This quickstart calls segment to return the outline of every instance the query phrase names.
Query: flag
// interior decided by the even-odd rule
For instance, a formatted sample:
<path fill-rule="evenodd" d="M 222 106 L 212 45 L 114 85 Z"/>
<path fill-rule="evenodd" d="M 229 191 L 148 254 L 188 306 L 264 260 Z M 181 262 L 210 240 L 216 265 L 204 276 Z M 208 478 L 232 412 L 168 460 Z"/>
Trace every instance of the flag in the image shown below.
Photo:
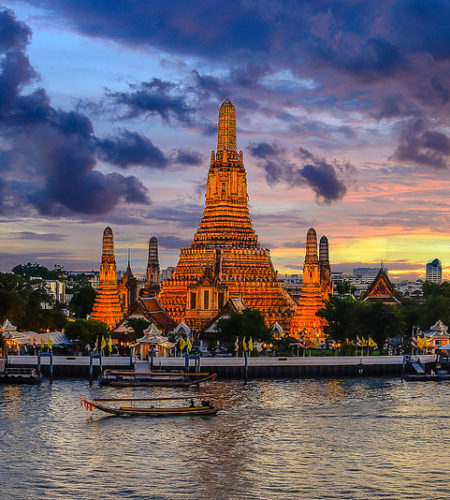
<path fill-rule="evenodd" d="M 359 348 L 360 347 L 362 346 L 362 342 L 360 338 L 359 337 L 358 335 L 356 338 L 356 344 Z"/>
<path fill-rule="evenodd" d="M 249 351 L 253 351 L 253 343 L 252 338 L 251 336 L 248 343 L 248 347 Z"/>
<path fill-rule="evenodd" d="M 49 350 L 52 350 L 53 345 L 52 338 L 51 340 L 50 336 L 48 336 L 48 346 Z"/>
<path fill-rule="evenodd" d="M 102 336 L 100 348 L 101 352 L 102 351 L 106 348 L 107 344 L 107 343 L 104 338 L 104 336 Z"/>
<path fill-rule="evenodd" d="M 245 339 L 245 335 L 242 342 L 243 348 L 244 351 L 248 351 L 248 347 Z"/>
<path fill-rule="evenodd" d="M 179 340 L 179 347 L 182 352 L 185 348 L 187 344 L 183 337 L 182 336 Z"/>
<path fill-rule="evenodd" d="M 415 337 L 412 337 L 410 341 L 410 344 L 412 348 L 417 348 L 417 345 Z"/>
<path fill-rule="evenodd" d="M 368 346 L 371 347 L 378 347 L 377 345 L 369 335 L 368 340 Z"/>
<path fill-rule="evenodd" d="M 303 349 L 307 348 L 306 347 L 306 344 L 305 339 L 301 337 L 300 339 L 299 337 L 298 346 Z"/>
<path fill-rule="evenodd" d="M 41 338 L 41 350 L 44 350 L 45 346 L 44 339 L 43 335 Z"/>
<path fill-rule="evenodd" d="M 421 349 L 425 348 L 424 347 L 423 339 L 422 338 L 418 336 L 416 339 L 417 347 L 417 348 Z"/>
<path fill-rule="evenodd" d="M 108 343 L 108 349 L 111 354 L 112 352 L 112 338 L 113 337 L 109 336 Z"/>
<path fill-rule="evenodd" d="M 192 344 L 189 338 L 189 336 L 186 341 L 186 345 L 189 352 L 190 351 L 192 350 Z"/>
<path fill-rule="evenodd" d="M 424 334 L 423 341 L 423 347 L 427 349 L 430 348 L 430 345 L 426 336 Z"/>
<path fill-rule="evenodd" d="M 362 337 L 361 342 L 361 346 L 366 346 L 367 344 L 367 342 L 364 337 Z"/>

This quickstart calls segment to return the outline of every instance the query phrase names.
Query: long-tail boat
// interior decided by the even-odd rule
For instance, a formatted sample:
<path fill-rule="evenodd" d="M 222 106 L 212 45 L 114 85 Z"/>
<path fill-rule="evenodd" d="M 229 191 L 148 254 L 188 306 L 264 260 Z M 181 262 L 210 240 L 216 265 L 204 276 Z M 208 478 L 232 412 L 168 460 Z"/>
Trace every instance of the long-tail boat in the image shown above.
<path fill-rule="evenodd" d="M 109 414 L 117 416 L 143 416 L 156 417 L 179 416 L 189 416 L 198 415 L 205 416 L 217 414 L 218 410 L 206 399 L 207 395 L 200 398 L 190 397 L 171 397 L 149 398 L 127 398 L 105 399 L 94 399 L 91 401 L 80 397 L 80 402 L 88 411 L 92 411 L 94 408 Z M 189 405 L 184 405 L 176 407 L 171 407 L 161 406 L 161 402 L 176 401 L 189 401 Z M 150 406 L 143 407 L 135 405 L 143 402 L 151 402 Z"/>
<path fill-rule="evenodd" d="M 105 370 L 99 380 L 100 384 L 125 387 L 134 386 L 152 386 L 187 387 L 193 385 L 198 385 L 204 382 L 216 380 L 218 374 L 202 373 L 176 372 L 142 372 L 109 370 Z"/>

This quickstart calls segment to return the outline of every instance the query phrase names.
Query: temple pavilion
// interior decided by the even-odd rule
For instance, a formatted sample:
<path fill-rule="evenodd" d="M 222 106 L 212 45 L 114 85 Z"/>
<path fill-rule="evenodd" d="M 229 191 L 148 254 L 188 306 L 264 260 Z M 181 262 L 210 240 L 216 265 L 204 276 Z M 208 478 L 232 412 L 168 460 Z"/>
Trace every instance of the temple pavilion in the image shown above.
<path fill-rule="evenodd" d="M 220 106 L 217 151 L 211 153 L 211 161 L 207 179 L 206 202 L 202 220 L 190 246 L 181 250 L 179 260 L 171 278 L 165 281 L 158 296 L 167 313 L 178 323 L 182 321 L 195 332 L 201 331 L 223 308 L 230 298 L 241 298 L 247 307 L 260 310 L 269 327 L 278 322 L 287 331 L 296 303 L 284 289 L 278 278 L 272 263 L 269 250 L 260 247 L 249 213 L 246 175 L 242 150 L 238 153 L 236 145 L 236 111 L 231 101 L 227 100 Z"/>

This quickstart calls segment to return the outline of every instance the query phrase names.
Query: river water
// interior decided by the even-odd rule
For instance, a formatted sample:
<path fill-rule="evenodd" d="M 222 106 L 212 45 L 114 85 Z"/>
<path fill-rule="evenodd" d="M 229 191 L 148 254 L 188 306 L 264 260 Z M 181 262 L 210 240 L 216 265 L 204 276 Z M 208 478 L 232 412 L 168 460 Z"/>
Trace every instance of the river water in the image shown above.
<path fill-rule="evenodd" d="M 450 498 L 449 468 L 450 434 L 449 428 L 450 384 L 446 382 L 408 383 L 393 379 L 374 378 L 370 379 L 316 380 L 253 380 L 245 387 L 240 381 L 220 381 L 200 390 L 90 387 L 85 381 L 56 380 L 51 386 L 46 380 L 41 386 L 0 386 L 0 497 L 8 499 L 59 498 L 63 499 L 154 498 L 224 498 L 283 499 L 287 498 L 398 499 Z M 79 397 L 143 397 L 198 394 L 205 393 L 222 409 L 216 417 L 124 418 L 105 416 L 95 409 L 91 414 L 80 406 Z"/>

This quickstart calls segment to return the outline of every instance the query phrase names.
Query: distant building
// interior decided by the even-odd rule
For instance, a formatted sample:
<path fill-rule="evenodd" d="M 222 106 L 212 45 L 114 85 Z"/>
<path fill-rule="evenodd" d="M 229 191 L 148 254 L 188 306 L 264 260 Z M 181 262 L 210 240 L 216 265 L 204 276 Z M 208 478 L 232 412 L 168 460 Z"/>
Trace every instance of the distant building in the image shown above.
<path fill-rule="evenodd" d="M 379 271 L 379 268 L 356 268 L 354 269 L 353 270 L 353 277 L 358 278 L 362 281 L 361 282 L 365 281 L 371 284 L 376 277 Z"/>
<path fill-rule="evenodd" d="M 173 271 L 174 271 L 175 267 L 168 267 L 164 269 L 163 269 L 160 274 L 160 280 L 162 284 L 166 279 L 171 279 Z"/>
<path fill-rule="evenodd" d="M 440 260 L 436 258 L 431 262 L 427 264 L 426 265 L 426 281 L 437 284 L 441 284 L 442 282 L 442 266 Z"/>
<path fill-rule="evenodd" d="M 302 275 L 298 274 L 287 274 L 278 276 L 279 280 L 283 283 L 284 288 L 290 295 L 297 303 L 300 296 L 302 285 Z"/>

